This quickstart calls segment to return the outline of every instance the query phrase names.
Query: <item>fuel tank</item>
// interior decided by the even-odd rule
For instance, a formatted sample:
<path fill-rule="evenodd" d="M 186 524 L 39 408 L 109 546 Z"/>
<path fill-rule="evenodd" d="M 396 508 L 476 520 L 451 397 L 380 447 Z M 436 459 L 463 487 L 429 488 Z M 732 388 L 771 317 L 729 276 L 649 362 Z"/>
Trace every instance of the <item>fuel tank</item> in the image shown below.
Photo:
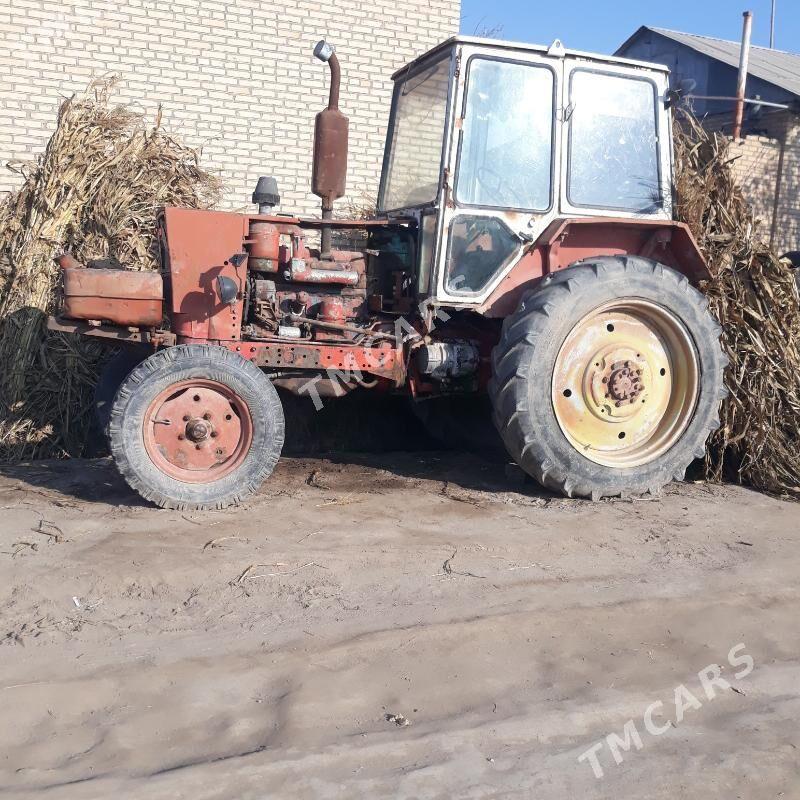
<path fill-rule="evenodd" d="M 161 323 L 163 316 L 163 282 L 159 273 L 111 269 L 76 268 L 63 269 L 63 285 L 64 299 L 61 316 L 72 319 L 99 320 L 130 327 L 154 327 Z"/>

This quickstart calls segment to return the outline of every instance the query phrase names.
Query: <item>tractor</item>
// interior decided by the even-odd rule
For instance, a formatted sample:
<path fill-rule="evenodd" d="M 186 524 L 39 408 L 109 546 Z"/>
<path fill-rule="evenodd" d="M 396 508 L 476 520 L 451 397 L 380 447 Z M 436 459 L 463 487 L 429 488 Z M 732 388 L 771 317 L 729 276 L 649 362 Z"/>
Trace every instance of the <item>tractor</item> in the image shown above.
<path fill-rule="evenodd" d="M 255 492 L 276 466 L 284 442 L 284 415 L 277 387 L 311 397 L 318 406 L 350 392 L 404 393 L 415 407 L 458 414 L 456 399 L 483 397 L 510 458 L 544 487 L 571 497 L 599 498 L 657 492 L 704 454 L 707 437 L 718 425 L 726 360 L 719 344 L 720 329 L 697 286 L 710 274 L 688 227 L 674 220 L 671 107 L 677 100 L 660 65 L 568 50 L 557 40 L 548 47 L 455 36 L 396 71 L 376 213 L 366 220 L 334 217 L 334 203 L 346 193 L 348 118 L 339 110 L 340 64 L 333 47 L 322 40 L 313 53 L 330 67 L 329 105 L 316 116 L 311 186 L 321 201 L 321 216 L 312 218 L 275 211 L 280 201 L 276 179 L 261 176 L 253 193 L 254 213 L 162 208 L 157 219 L 160 273 L 85 267 L 66 252 L 57 259 L 63 270 L 62 306 L 47 324 L 53 330 L 104 339 L 122 349 L 102 378 L 99 408 L 113 460 L 130 486 L 158 506 L 177 509 L 224 508 Z"/>

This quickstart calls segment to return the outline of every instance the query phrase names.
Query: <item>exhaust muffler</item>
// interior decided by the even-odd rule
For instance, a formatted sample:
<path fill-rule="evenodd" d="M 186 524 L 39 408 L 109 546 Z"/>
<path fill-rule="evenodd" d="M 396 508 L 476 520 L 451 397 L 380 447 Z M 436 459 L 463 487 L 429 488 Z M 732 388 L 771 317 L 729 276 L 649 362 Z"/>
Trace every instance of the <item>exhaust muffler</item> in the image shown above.
<path fill-rule="evenodd" d="M 312 192 L 322 199 L 322 220 L 332 220 L 333 202 L 345 194 L 348 148 L 349 122 L 347 117 L 338 110 L 341 75 L 339 61 L 331 45 L 322 39 L 314 48 L 314 56 L 329 65 L 331 76 L 328 107 L 317 114 L 315 122 L 314 150 L 312 172 Z M 320 257 L 327 260 L 331 259 L 331 226 L 322 225 Z"/>

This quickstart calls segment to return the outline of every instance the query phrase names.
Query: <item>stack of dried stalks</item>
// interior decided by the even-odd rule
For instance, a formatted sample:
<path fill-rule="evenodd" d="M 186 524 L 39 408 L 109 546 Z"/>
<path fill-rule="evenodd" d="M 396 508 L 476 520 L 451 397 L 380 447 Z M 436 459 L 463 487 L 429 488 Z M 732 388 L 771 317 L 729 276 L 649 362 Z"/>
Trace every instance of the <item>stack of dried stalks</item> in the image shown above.
<path fill-rule="evenodd" d="M 67 248 L 80 260 L 107 258 L 132 269 L 152 269 L 157 266 L 153 235 L 157 206 L 209 207 L 218 200 L 220 182 L 199 167 L 197 152 L 178 143 L 160 128 L 160 119 L 149 129 L 142 114 L 109 103 L 113 79 L 93 83 L 84 95 L 66 100 L 59 109 L 56 128 L 43 156 L 34 163 L 15 165 L 25 179 L 20 189 L 9 196 L 0 208 L 0 460 L 84 453 L 91 416 L 90 399 L 103 347 L 77 338 L 46 333 L 44 315 L 53 309 L 58 272 L 52 257 Z"/>
<path fill-rule="evenodd" d="M 713 276 L 704 288 L 712 311 L 723 327 L 723 347 L 731 362 L 725 377 L 730 394 L 721 408 L 721 428 L 709 441 L 705 466 L 709 477 L 735 479 L 769 492 L 800 496 L 800 311 L 797 288 L 791 268 L 765 245 L 752 213 L 735 181 L 731 167 L 736 151 L 727 137 L 705 131 L 695 118 L 682 114 L 675 136 L 677 215 L 690 226 L 708 262 Z"/>

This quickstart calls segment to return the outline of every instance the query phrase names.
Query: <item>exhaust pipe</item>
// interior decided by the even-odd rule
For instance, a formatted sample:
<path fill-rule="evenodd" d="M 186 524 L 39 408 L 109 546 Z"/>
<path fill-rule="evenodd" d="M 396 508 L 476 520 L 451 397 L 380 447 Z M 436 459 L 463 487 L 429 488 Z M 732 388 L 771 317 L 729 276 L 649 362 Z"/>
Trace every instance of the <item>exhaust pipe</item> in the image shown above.
<path fill-rule="evenodd" d="M 733 133 L 733 142 L 738 142 L 741 138 L 742 128 L 744 116 L 745 96 L 748 73 L 752 26 L 752 12 L 746 11 L 743 15 L 743 29 L 739 63 Z"/>
<path fill-rule="evenodd" d="M 333 202 L 344 195 L 346 186 L 349 124 L 348 118 L 339 111 L 340 71 L 339 61 L 331 45 L 322 39 L 314 48 L 314 56 L 329 65 L 331 76 L 328 107 L 316 115 L 312 175 L 312 192 L 321 198 L 322 220 L 332 220 Z M 323 224 L 321 231 L 320 258 L 331 260 L 331 226 Z"/>

